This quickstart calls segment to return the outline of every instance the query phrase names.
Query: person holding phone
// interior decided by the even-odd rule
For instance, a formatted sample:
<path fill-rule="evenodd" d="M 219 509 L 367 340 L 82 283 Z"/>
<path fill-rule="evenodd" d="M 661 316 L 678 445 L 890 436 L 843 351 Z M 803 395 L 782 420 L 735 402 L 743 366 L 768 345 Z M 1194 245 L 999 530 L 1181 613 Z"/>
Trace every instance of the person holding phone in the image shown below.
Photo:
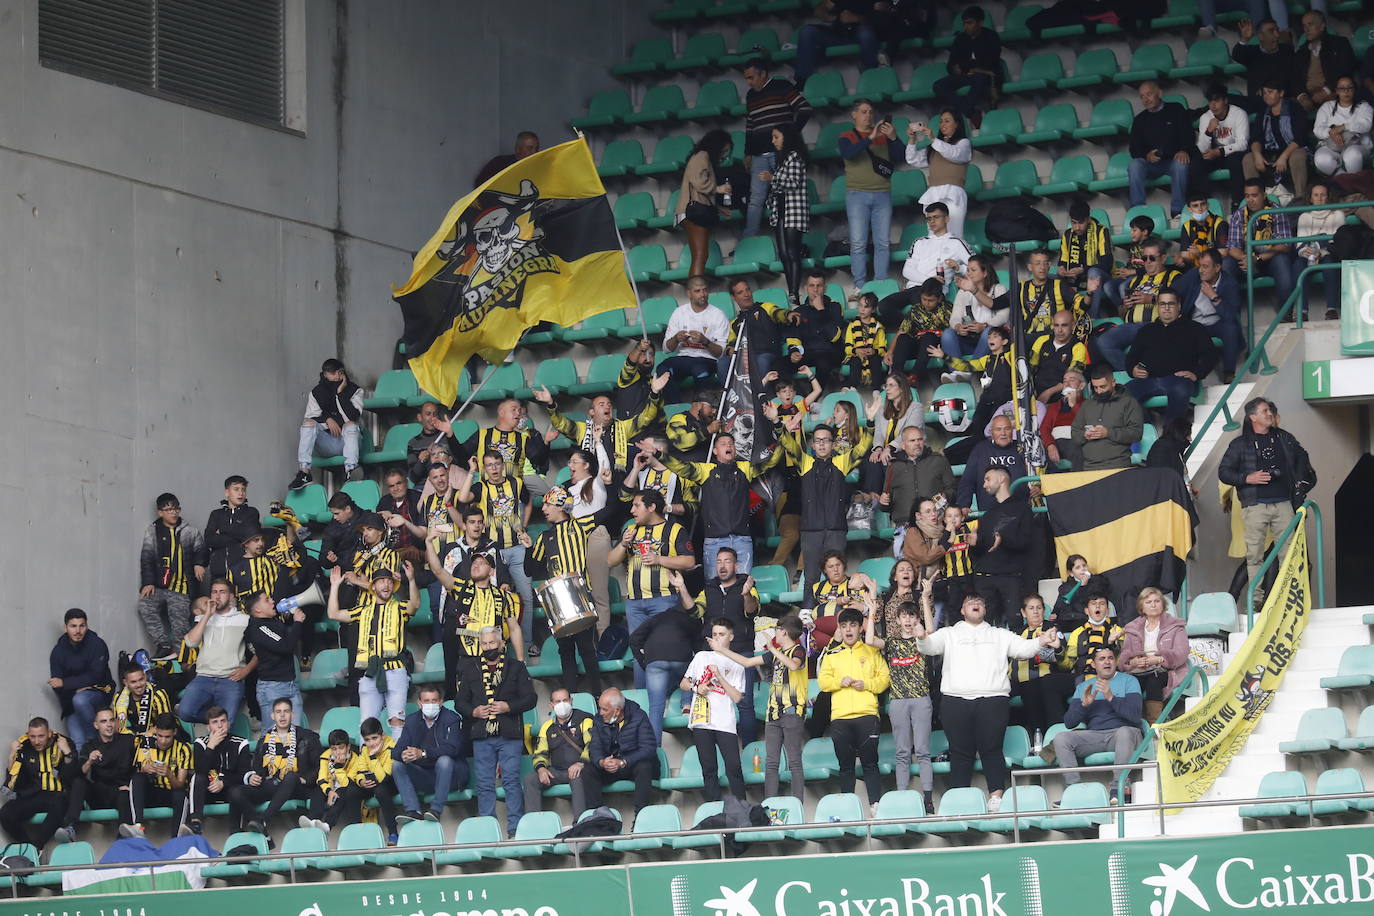
<path fill-rule="evenodd" d="M 1111 365 L 1099 362 L 1092 365 L 1089 371 L 1092 398 L 1085 401 L 1074 416 L 1070 440 L 1076 447 L 1068 456 L 1075 470 L 1103 470 L 1132 467 L 1130 446 L 1143 436 L 1144 414 L 1139 402 L 1124 388 L 1117 385 Z"/>

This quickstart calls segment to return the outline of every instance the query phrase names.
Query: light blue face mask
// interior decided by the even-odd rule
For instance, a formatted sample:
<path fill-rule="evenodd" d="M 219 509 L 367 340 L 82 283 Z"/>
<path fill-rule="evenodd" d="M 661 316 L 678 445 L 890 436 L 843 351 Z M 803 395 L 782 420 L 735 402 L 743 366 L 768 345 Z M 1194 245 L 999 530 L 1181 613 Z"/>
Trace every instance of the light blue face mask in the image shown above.
<path fill-rule="evenodd" d="M 1204 222 L 1211 215 L 1207 210 L 1201 213 L 1191 212 L 1190 210 L 1190 218 L 1195 222 Z"/>

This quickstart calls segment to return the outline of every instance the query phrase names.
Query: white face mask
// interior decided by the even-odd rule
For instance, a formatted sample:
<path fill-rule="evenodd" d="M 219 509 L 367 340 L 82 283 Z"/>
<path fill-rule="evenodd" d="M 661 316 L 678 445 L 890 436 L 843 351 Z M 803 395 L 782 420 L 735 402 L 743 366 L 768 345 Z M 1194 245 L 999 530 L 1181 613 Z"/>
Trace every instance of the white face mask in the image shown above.
<path fill-rule="evenodd" d="M 573 708 L 571 703 L 567 701 L 560 701 L 554 704 L 553 709 L 554 715 L 561 720 L 569 717 Z"/>
<path fill-rule="evenodd" d="M 441 705 L 436 703 L 425 703 L 420 706 L 422 714 L 425 718 L 432 719 L 437 717 L 441 709 Z"/>

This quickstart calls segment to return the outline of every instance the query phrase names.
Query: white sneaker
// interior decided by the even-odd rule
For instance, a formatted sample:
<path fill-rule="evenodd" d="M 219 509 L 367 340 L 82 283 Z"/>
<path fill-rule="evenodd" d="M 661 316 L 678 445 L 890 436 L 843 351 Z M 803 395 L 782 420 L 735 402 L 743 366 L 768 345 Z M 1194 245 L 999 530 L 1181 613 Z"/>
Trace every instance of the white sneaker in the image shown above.
<path fill-rule="evenodd" d="M 327 834 L 330 832 L 329 824 L 321 819 L 316 819 L 311 821 L 311 826 L 313 826 Z"/>
<path fill-rule="evenodd" d="M 1209 26 L 1204 25 L 1199 28 L 1197 33 L 1199 39 L 1209 39 L 1215 37 L 1215 29 Z"/>
<path fill-rule="evenodd" d="M 888 67 L 892 65 L 889 56 L 886 51 L 879 51 L 878 56 L 878 62 L 880 66 Z"/>
<path fill-rule="evenodd" d="M 120 836 L 126 838 L 141 837 L 145 837 L 145 830 L 141 824 L 135 823 L 133 824 L 120 824 L 118 831 Z"/>
<path fill-rule="evenodd" d="M 314 821 L 307 815 L 302 815 L 298 817 L 298 827 L 306 828 L 314 826 Z"/>
<path fill-rule="evenodd" d="M 987 806 L 988 813 L 995 813 L 999 812 L 1002 800 L 1002 796 L 999 794 L 989 795 Z"/>
<path fill-rule="evenodd" d="M 955 377 L 956 373 L 952 372 L 945 372 L 941 374 L 940 379 L 942 384 L 951 384 L 955 382 Z"/>

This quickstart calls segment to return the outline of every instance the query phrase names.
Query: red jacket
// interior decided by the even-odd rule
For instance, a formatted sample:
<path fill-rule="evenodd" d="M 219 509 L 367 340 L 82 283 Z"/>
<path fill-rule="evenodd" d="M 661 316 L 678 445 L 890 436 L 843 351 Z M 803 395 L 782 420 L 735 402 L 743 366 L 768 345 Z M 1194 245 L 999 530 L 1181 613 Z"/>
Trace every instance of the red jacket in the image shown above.
<path fill-rule="evenodd" d="M 1063 397 L 1053 399 L 1046 407 L 1045 416 L 1039 427 L 1039 433 L 1046 448 L 1055 443 L 1053 431 L 1056 426 L 1063 427 L 1071 427 L 1075 416 L 1084 403 L 1083 398 L 1079 398 L 1072 409 L 1067 408 Z"/>

